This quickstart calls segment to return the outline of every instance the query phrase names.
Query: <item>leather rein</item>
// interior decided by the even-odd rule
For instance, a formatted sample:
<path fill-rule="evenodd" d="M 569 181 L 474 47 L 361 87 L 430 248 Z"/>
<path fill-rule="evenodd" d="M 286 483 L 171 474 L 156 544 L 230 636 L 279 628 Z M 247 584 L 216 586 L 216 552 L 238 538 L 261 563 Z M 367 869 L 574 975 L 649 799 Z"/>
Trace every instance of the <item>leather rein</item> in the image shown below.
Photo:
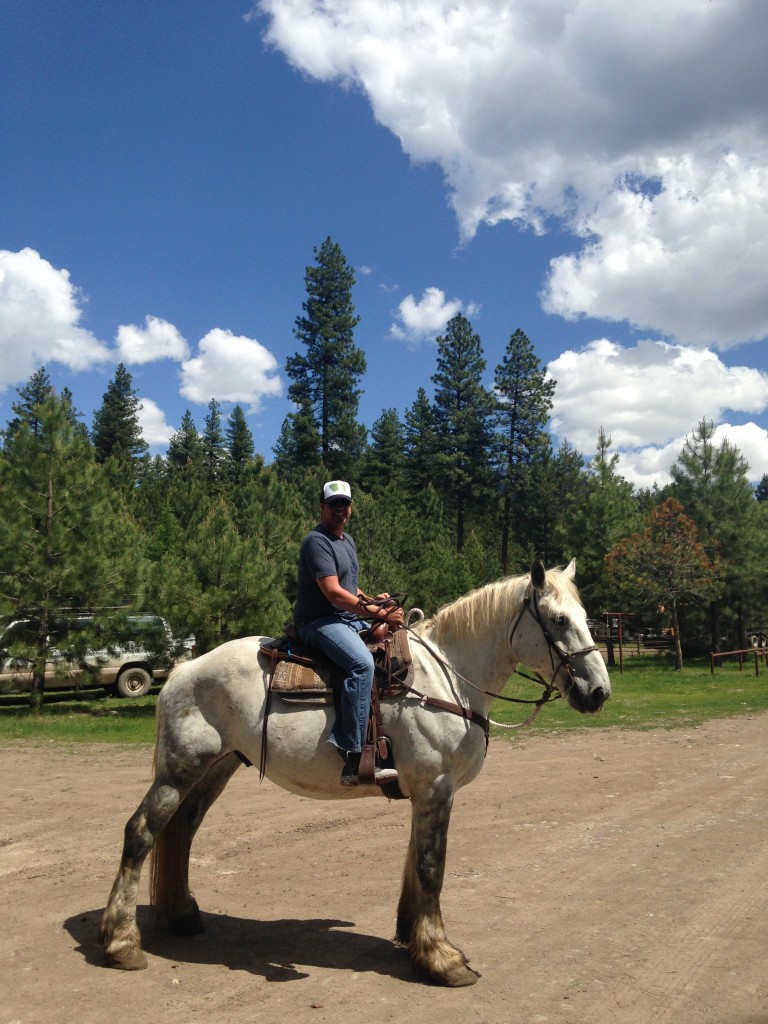
<path fill-rule="evenodd" d="M 510 644 L 524 613 L 528 611 L 538 622 L 549 649 L 553 672 L 549 682 L 539 673 L 531 674 L 517 668 L 514 672 L 529 681 L 536 683 L 544 688 L 543 694 L 537 699 L 514 698 L 480 688 L 457 670 L 449 665 L 434 648 L 406 622 L 403 627 L 413 635 L 416 641 L 428 651 L 441 668 L 450 684 L 451 674 L 479 693 L 506 702 L 534 706 L 533 714 L 523 725 L 527 724 L 535 718 L 543 705 L 561 698 L 561 694 L 553 683 L 560 668 L 564 667 L 569 677 L 569 684 L 566 688 L 566 693 L 574 683 L 572 658 L 598 649 L 595 645 L 573 652 L 566 651 L 551 636 L 545 625 L 540 612 L 535 588 L 528 587 L 523 604 L 510 632 L 509 639 Z M 420 699 L 420 706 L 431 706 L 457 715 L 480 726 L 484 731 L 487 749 L 491 724 L 500 725 L 469 708 L 428 695 L 404 684 L 405 691 Z M 554 664 L 556 654 L 559 664 Z"/>

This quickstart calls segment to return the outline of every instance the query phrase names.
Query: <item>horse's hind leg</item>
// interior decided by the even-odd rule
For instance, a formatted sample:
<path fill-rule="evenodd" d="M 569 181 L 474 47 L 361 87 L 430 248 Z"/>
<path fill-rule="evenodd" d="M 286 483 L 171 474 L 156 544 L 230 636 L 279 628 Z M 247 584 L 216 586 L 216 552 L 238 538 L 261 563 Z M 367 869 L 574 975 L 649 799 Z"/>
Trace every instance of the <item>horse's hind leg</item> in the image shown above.
<path fill-rule="evenodd" d="M 181 886 L 177 881 L 169 898 L 163 890 L 160 901 L 166 912 L 180 923 L 177 930 L 199 931 L 199 913 L 187 886 L 189 850 L 191 839 L 205 813 L 240 763 L 233 753 L 215 761 L 201 779 L 170 780 L 167 774 L 158 774 L 139 807 L 126 825 L 121 863 L 100 925 L 99 934 L 109 966 L 127 970 L 138 970 L 147 967 L 147 960 L 141 949 L 140 933 L 136 921 L 136 906 L 140 876 L 145 859 L 157 844 L 161 850 L 160 882 L 173 875 L 172 864 L 178 864 Z M 185 810 L 178 815 L 180 827 L 173 824 L 181 807 Z M 158 843 L 167 828 L 169 838 Z"/>
<path fill-rule="evenodd" d="M 142 866 L 153 845 L 154 839 L 175 813 L 181 798 L 179 791 L 168 785 L 166 781 L 155 780 L 136 811 L 126 824 L 121 862 L 99 929 L 99 938 L 104 948 L 108 965 L 125 970 L 138 970 L 147 967 L 147 960 L 141 949 L 140 933 L 136 921 L 136 904 Z"/>
<path fill-rule="evenodd" d="M 158 919 L 167 922 L 170 931 L 179 935 L 196 934 L 204 930 L 197 903 L 189 889 L 189 860 L 192 841 L 205 815 L 242 763 L 235 753 L 231 753 L 217 760 L 188 793 L 167 826 L 159 835 L 152 851 L 151 878 L 151 901 Z"/>
<path fill-rule="evenodd" d="M 474 984 L 479 976 L 470 968 L 464 954 L 449 942 L 445 933 L 440 906 L 447 845 L 447 834 L 452 804 L 452 793 L 444 794 L 434 791 L 427 803 L 413 801 L 411 836 L 405 866 L 402 891 L 398 907 L 396 940 L 407 946 L 414 966 L 426 971 L 437 983 L 454 987 Z"/>

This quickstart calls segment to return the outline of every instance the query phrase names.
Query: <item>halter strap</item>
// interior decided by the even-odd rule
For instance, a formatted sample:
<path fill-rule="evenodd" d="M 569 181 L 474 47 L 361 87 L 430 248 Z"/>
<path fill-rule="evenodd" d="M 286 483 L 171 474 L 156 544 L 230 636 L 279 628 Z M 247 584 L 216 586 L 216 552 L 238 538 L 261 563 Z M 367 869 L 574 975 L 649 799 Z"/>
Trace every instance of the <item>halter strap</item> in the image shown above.
<path fill-rule="evenodd" d="M 543 620 L 538 603 L 538 594 L 535 587 L 529 586 L 524 597 L 522 605 L 509 636 L 510 644 L 524 613 L 528 611 L 537 622 L 547 643 L 549 651 L 552 669 L 552 676 L 548 686 L 554 686 L 554 680 L 559 670 L 564 667 L 569 679 L 568 689 L 574 685 L 574 672 L 573 659 L 599 650 L 596 644 L 573 651 L 566 650 L 550 634 Z M 554 654 L 558 655 L 559 663 L 555 664 Z"/>

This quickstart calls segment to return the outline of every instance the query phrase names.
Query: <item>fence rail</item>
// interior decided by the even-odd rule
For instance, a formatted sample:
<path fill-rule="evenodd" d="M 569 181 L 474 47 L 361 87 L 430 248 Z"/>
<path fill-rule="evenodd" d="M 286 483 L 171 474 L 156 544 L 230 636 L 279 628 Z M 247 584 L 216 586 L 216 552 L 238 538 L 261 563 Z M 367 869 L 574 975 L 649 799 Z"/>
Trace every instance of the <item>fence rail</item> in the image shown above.
<path fill-rule="evenodd" d="M 740 672 L 742 670 L 748 655 L 754 657 L 755 675 L 759 677 L 759 667 L 760 659 L 764 659 L 766 668 L 768 668 L 768 648 L 751 648 L 741 650 L 722 652 L 710 652 L 710 664 L 711 674 L 714 675 L 717 662 L 717 659 L 738 656 Z"/>

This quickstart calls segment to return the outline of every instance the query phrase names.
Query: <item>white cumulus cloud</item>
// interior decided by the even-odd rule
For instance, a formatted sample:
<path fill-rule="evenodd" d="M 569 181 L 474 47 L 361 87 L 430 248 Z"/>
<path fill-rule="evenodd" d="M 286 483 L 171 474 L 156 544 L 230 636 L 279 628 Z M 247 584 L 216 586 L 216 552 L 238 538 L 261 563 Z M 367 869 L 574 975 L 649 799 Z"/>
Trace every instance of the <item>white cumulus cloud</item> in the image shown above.
<path fill-rule="evenodd" d="M 266 40 L 300 71 L 316 79 L 359 88 L 368 98 L 375 118 L 393 132 L 413 161 L 435 163 L 442 169 L 464 240 L 471 239 L 479 224 L 508 220 L 544 232 L 553 221 L 579 239 L 581 252 L 554 260 L 544 298 L 547 308 L 566 317 L 588 316 L 627 321 L 689 345 L 723 347 L 768 336 L 768 103 L 768 64 L 763 53 L 768 32 L 768 5 L 760 0 L 599 0 L 379 0 L 257 0 L 252 15 L 266 18 Z"/>
<path fill-rule="evenodd" d="M 89 331 L 81 326 L 84 298 L 72 282 L 68 270 L 56 268 L 30 247 L 16 252 L 0 249 L 0 388 L 26 381 L 39 366 L 57 362 L 79 372 L 111 360 L 110 351 Z"/>
<path fill-rule="evenodd" d="M 567 351 L 548 364 L 548 370 L 557 381 L 551 424 L 553 432 L 589 456 L 595 451 L 599 425 L 611 436 L 613 448 L 621 453 L 622 473 L 635 482 L 664 481 L 685 437 L 703 417 L 719 423 L 728 412 L 757 416 L 768 408 L 768 374 L 747 366 L 727 367 L 715 352 L 656 341 L 643 341 L 634 347 L 624 347 L 604 338 L 592 342 L 579 351 Z M 724 431 L 750 462 L 752 479 L 759 479 L 768 467 L 766 432 L 753 423 L 734 428 L 721 423 L 717 430 Z"/>
<path fill-rule="evenodd" d="M 470 316 L 476 313 L 479 307 L 473 303 L 466 305 L 458 298 L 447 300 L 444 292 L 436 287 L 428 287 L 418 301 L 411 293 L 401 301 L 396 312 L 396 322 L 391 325 L 390 332 L 392 337 L 414 342 L 426 339 L 433 339 L 443 331 L 448 321 L 459 312 L 464 312 Z"/>
<path fill-rule="evenodd" d="M 258 410 L 264 398 L 281 395 L 283 386 L 279 374 L 279 365 L 274 355 L 255 339 L 235 335 L 224 329 L 214 328 L 200 340 L 197 355 L 181 364 L 181 394 L 195 403 L 206 404 L 212 399 L 245 405 L 251 413 Z"/>
<path fill-rule="evenodd" d="M 134 325 L 122 325 L 118 328 L 116 339 L 118 359 L 128 365 L 142 364 L 168 358 L 180 361 L 189 357 L 189 348 L 186 341 L 174 325 L 158 317 L 146 315 L 144 328 Z"/>

